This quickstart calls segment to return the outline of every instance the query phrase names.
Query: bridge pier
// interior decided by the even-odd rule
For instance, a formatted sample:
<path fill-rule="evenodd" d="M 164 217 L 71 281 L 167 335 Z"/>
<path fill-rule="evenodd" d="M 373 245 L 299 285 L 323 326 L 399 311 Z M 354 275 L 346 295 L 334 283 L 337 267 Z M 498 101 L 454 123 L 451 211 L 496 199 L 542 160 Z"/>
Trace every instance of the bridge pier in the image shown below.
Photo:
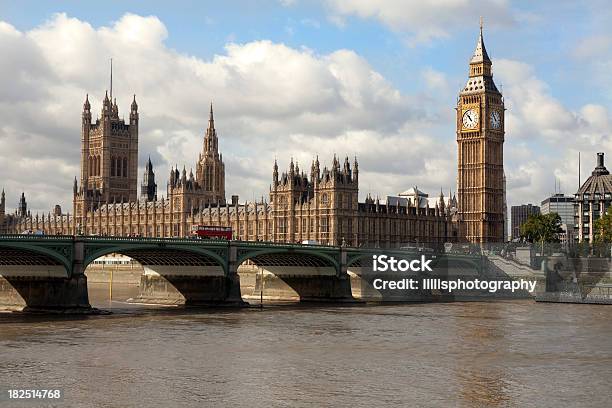
<path fill-rule="evenodd" d="M 89 301 L 87 287 L 87 279 L 83 272 L 84 247 L 82 243 L 73 246 L 72 240 L 68 244 L 72 254 L 72 271 L 68 270 L 67 266 L 50 257 L 25 250 L 20 256 L 12 249 L 0 248 L 0 260 L 4 262 L 0 266 L 0 309 L 13 311 L 40 312 L 86 313 L 92 310 Z M 32 264 L 18 264 L 20 260 L 28 260 Z"/>
<path fill-rule="evenodd" d="M 74 275 L 70 277 L 46 276 L 8 276 L 3 274 L 0 278 L 0 309 L 7 310 L 33 312 L 37 311 L 50 312 L 87 312 L 91 310 L 88 298 L 86 275 Z"/>
<path fill-rule="evenodd" d="M 245 304 L 239 296 L 240 286 L 238 274 L 225 274 L 222 267 L 167 266 L 153 265 L 146 265 L 144 269 L 144 273 L 141 277 L 139 297 L 129 300 L 134 303 L 169 305 L 202 306 L 241 306 Z M 238 291 L 238 299 L 235 296 L 236 287 Z"/>
<path fill-rule="evenodd" d="M 323 302 L 351 302 L 356 301 L 351 294 L 350 280 L 348 276 L 328 275 L 309 273 L 305 269 L 294 274 L 288 274 L 286 270 L 280 271 L 273 267 L 263 267 L 263 273 L 257 273 L 255 288 L 251 297 L 258 298 L 263 288 L 263 296 L 265 300 L 278 301 Z M 262 283 L 262 274 L 263 276 L 263 286 Z"/>
<path fill-rule="evenodd" d="M 156 265 L 143 265 L 144 273 L 141 278 L 139 297 L 130 300 L 135 303 L 170 305 L 203 306 L 243 306 L 247 304 L 241 299 L 240 286 L 240 280 L 237 270 L 238 266 L 236 262 L 237 247 L 230 245 L 226 267 L 219 265 L 213 266 Z"/>

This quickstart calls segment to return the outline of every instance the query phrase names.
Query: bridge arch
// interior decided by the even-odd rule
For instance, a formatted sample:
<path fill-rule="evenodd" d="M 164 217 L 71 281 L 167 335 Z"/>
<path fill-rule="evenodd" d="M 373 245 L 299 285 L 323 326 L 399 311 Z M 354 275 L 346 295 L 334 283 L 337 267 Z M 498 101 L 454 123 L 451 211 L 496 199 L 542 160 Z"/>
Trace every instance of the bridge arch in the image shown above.
<path fill-rule="evenodd" d="M 57 248 L 33 245 L 21 242 L 0 242 L 0 265 L 56 265 L 58 264 L 64 267 L 68 276 L 72 273 L 72 250 L 66 251 L 66 253 L 62 253 L 62 248 Z"/>
<path fill-rule="evenodd" d="M 225 274 L 228 274 L 227 260 L 219 254 L 204 248 L 200 248 L 196 246 L 170 245 L 133 244 L 131 245 L 110 245 L 106 247 L 98 248 L 87 254 L 84 259 L 83 266 L 85 268 L 95 260 L 103 256 L 113 253 L 123 254 L 134 259 L 143 265 L 174 265 L 178 266 L 185 265 L 214 266 L 218 266 L 222 267 Z"/>
<path fill-rule="evenodd" d="M 259 266 L 333 266 L 337 271 L 340 266 L 338 260 L 328 254 L 311 250 L 303 250 L 291 248 L 284 248 L 280 248 L 258 249 L 241 253 L 237 258 L 237 262 L 238 266 L 248 260 Z"/>
<path fill-rule="evenodd" d="M 205 305 L 232 302 L 240 304 L 240 288 L 235 276 L 229 273 L 228 251 L 229 243 L 207 243 L 191 240 L 174 240 L 154 239 L 146 240 L 138 239 L 114 240 L 107 242 L 100 240 L 85 241 L 84 268 L 102 256 L 113 253 L 125 255 L 140 263 L 143 268 L 137 296 L 134 301 L 142 303 L 174 305 Z"/>
<path fill-rule="evenodd" d="M 246 280 L 254 285 L 250 296 L 273 301 L 344 301 L 351 299 L 350 284 L 347 277 L 342 274 L 340 251 L 334 248 L 314 248 L 273 245 L 267 247 L 263 245 L 259 247 L 239 247 L 236 259 L 236 264 L 251 270 Z M 242 265 L 248 261 L 254 265 L 254 269 L 247 265 Z"/>

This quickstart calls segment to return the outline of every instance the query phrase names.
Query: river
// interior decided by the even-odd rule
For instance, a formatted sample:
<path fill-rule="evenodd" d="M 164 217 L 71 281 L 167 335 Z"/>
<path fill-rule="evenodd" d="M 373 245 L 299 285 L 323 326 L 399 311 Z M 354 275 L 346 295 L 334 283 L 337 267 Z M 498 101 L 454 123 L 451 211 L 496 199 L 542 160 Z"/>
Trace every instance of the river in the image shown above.
<path fill-rule="evenodd" d="M 109 305 L 106 285 L 91 285 L 90 296 L 93 305 L 113 311 L 111 315 L 73 317 L 0 315 L 0 388 L 62 388 L 65 396 L 55 407 L 198 407 L 207 406 L 280 407 L 465 406 L 610 407 L 612 368 L 612 307 L 600 305 L 544 304 L 521 300 L 484 303 L 411 304 L 370 306 L 317 305 L 267 305 L 262 309 L 191 309 L 148 307 L 116 301 Z M 124 299 L 132 295 L 134 288 L 115 288 L 113 299 Z M 3 402 L 4 406 L 37 406 L 29 402 Z"/>

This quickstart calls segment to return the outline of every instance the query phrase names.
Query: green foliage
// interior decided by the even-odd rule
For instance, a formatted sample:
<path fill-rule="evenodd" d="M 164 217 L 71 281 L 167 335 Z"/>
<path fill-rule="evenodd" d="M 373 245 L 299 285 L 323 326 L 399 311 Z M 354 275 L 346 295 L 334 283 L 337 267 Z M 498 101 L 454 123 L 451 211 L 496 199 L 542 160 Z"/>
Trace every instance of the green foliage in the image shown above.
<path fill-rule="evenodd" d="M 600 218 L 595 221 L 594 225 L 595 243 L 612 243 L 612 207 L 609 207 L 605 214 Z"/>
<path fill-rule="evenodd" d="M 541 243 L 543 247 L 544 242 L 559 242 L 558 234 L 562 232 L 561 225 L 561 217 L 556 213 L 550 213 L 545 215 L 539 214 L 530 216 L 525 223 L 521 225 L 520 230 L 522 238 L 529 242 L 536 243 Z"/>

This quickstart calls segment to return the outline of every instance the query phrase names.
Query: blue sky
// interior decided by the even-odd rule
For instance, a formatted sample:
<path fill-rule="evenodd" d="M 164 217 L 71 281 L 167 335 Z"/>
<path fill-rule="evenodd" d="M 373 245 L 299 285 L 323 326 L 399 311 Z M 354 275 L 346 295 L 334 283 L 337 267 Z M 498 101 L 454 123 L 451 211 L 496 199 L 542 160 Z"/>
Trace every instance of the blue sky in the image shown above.
<path fill-rule="evenodd" d="M 34 78 L 36 83 L 51 83 L 67 96 L 60 102 L 52 98 L 43 102 L 47 111 L 65 112 L 76 123 L 56 124 L 44 134 L 43 124 L 22 129 L 11 108 L 0 110 L 5 126 L 0 133 L 12 156 L 36 159 L 36 152 L 17 143 L 20 131 L 38 143 L 58 143 L 65 133 L 78 132 L 78 114 L 83 93 L 98 95 L 105 87 L 103 63 L 112 55 L 116 62 L 118 95 L 127 97 L 133 90 L 142 95 L 141 159 L 151 153 L 159 172 L 160 186 L 164 185 L 168 167 L 176 162 L 192 167 L 194 159 L 189 156 L 203 129 L 197 118 L 177 102 L 164 113 L 147 87 L 147 68 L 188 64 L 191 59 L 197 67 L 167 82 L 185 86 L 185 103 L 201 111 L 211 98 L 218 102 L 218 128 L 227 159 L 228 187 L 246 198 L 266 193 L 271 159 L 277 155 L 284 166 L 291 155 L 307 160 L 326 146 L 342 155 L 358 154 L 366 164 L 361 193 L 392 194 L 416 184 L 430 192 L 453 189 L 456 174 L 453 114 L 457 93 L 467 79 L 467 64 L 474 48 L 481 14 L 485 20 L 485 43 L 492 59 L 496 84 L 503 87 L 508 110 L 506 133 L 506 171 L 509 182 L 509 203 L 538 202 L 551 192 L 556 177 L 570 194 L 578 182 L 574 162 L 579 150 L 584 156 L 583 180 L 589 174 L 593 153 L 611 147 L 612 41 L 612 12 L 605 1 L 478 1 L 444 0 L 436 2 L 385 0 L 370 2 L 363 0 L 271 0 L 255 1 L 198 2 L 194 1 L 0 2 L 0 21 L 6 22 L 6 41 L 0 43 L 10 51 L 16 42 L 15 31 L 43 52 L 28 59 L 21 53 L 22 64 L 0 64 L 3 76 Z M 14 197 L 22 189 L 31 195 L 32 208 L 46 210 L 52 201 L 68 205 L 70 180 L 77 167 L 78 146 L 72 154 L 47 148 L 39 165 L 41 174 L 52 173 L 69 182 L 42 186 L 35 176 L 0 170 L 0 176 Z M 244 104 L 236 83 L 211 79 L 219 72 L 239 72 L 252 83 L 261 79 L 249 61 L 248 68 L 240 64 L 254 55 L 261 55 L 271 72 L 287 69 L 288 77 L 307 78 L 283 88 L 283 82 L 253 86 L 261 95 L 261 103 L 271 107 L 284 97 L 284 89 L 296 95 L 278 106 L 291 106 L 286 112 L 272 112 Z M 132 50 L 125 35 L 128 24 L 152 35 L 146 52 L 127 59 L 124 53 Z M 359 109 L 335 111 L 326 104 L 316 105 L 317 91 L 338 90 L 338 95 L 327 96 L 330 101 L 342 101 Z M 405 155 L 381 151 L 374 155 L 361 144 L 383 142 L 389 151 L 406 149 Z M 87 65 L 79 60 L 78 46 L 100 51 Z M 48 40 L 70 25 L 72 32 L 57 45 Z M 81 77 L 70 71 L 72 67 L 91 67 L 91 74 Z M 187 77 L 193 73 L 193 81 L 203 80 L 201 89 L 189 89 Z M 59 48 L 64 67 L 58 67 L 51 48 Z M 107 30 L 114 31 L 116 47 L 104 38 Z M 137 15 L 120 29 L 118 25 L 126 15 Z M 80 37 L 91 30 L 91 42 L 79 43 Z M 17 93 L 31 89 L 26 81 L 23 89 L 13 84 Z M 301 70 L 304 55 L 311 67 Z M 376 94 L 382 83 L 385 95 Z M 351 83 L 359 89 L 351 96 Z M 300 108 L 301 95 L 308 101 Z M 45 68 L 31 69 L 38 62 Z M 373 72 L 381 81 L 370 79 Z"/>
<path fill-rule="evenodd" d="M 316 1 L 287 2 L 286 6 L 277 0 L 255 1 L 188 1 L 170 2 L 164 1 L 46 2 L 42 1 L 0 2 L 2 18 L 21 30 L 28 30 L 49 19 L 54 13 L 62 12 L 97 26 L 108 25 L 126 13 L 159 16 L 170 32 L 165 44 L 174 49 L 206 59 L 222 52 L 228 42 L 244 43 L 256 40 L 267 39 L 294 47 L 307 47 L 324 54 L 342 48 L 354 49 L 403 91 L 411 92 L 417 90 L 417 84 L 407 79 L 412 72 L 428 65 L 451 76 L 463 78 L 466 56 L 472 53 L 480 14 L 475 8 L 473 20 L 464 22 L 464 28 L 453 31 L 450 37 L 412 46 L 406 43 L 410 30 L 393 30 L 377 20 L 347 16 L 345 25 L 341 27 L 329 20 L 329 7 Z M 584 91 L 577 92 L 573 80 L 584 68 L 580 62 L 572 61 L 574 49 L 579 46 L 582 39 L 597 35 L 607 35 L 609 12 L 605 1 L 577 2 L 573 1 L 512 2 L 512 8 L 520 13 L 512 24 L 501 24 L 484 16 L 487 42 L 492 57 L 501 57 L 530 62 L 536 69 L 538 76 L 546 77 L 556 97 L 567 99 L 568 105 L 574 107 L 598 99 L 610 103 L 612 95 L 609 90 L 600 88 L 595 81 L 586 81 Z"/>

